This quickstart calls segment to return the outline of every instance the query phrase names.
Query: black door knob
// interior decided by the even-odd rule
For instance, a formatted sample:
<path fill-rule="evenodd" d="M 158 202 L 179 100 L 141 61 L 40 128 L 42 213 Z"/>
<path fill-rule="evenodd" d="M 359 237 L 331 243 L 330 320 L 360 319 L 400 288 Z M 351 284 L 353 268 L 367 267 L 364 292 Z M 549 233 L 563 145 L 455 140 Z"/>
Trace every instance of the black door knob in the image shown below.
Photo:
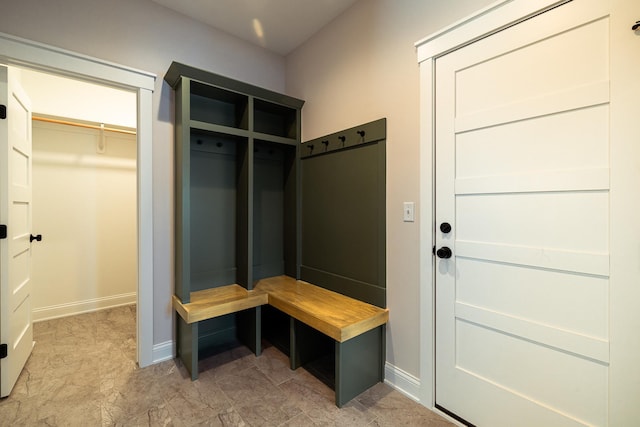
<path fill-rule="evenodd" d="M 449 233 L 450 232 L 452 228 L 450 224 L 447 222 L 443 222 L 440 226 L 440 228 L 441 232 L 445 233 Z"/>
<path fill-rule="evenodd" d="M 438 249 L 436 253 L 439 258 L 446 259 L 451 258 L 452 254 L 452 253 L 451 249 L 445 246 L 439 249 Z"/>
<path fill-rule="evenodd" d="M 43 235 L 39 234 L 35 236 L 31 234 L 30 237 L 30 242 L 33 242 L 35 240 L 39 242 L 42 240 L 42 236 Z"/>

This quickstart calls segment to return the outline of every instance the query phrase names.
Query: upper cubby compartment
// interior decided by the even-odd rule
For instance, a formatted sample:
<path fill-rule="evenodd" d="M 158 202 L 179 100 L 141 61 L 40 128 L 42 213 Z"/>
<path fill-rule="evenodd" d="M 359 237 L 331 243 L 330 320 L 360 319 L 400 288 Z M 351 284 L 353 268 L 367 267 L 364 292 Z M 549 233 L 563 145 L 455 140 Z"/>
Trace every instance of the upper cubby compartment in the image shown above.
<path fill-rule="evenodd" d="M 298 138 L 297 113 L 296 109 L 276 104 L 259 99 L 254 99 L 254 131 L 257 132 L 285 138 L 294 139 Z"/>
<path fill-rule="evenodd" d="M 217 125 L 246 130 L 249 128 L 248 100 L 248 96 L 216 87 L 208 84 L 204 84 L 196 81 L 191 81 L 190 106 L 190 120 L 197 121 Z"/>
<path fill-rule="evenodd" d="M 176 90 L 177 98 L 176 103 L 189 104 L 190 110 L 188 117 L 182 117 L 182 124 L 195 128 L 277 143 L 296 145 L 300 138 L 300 111 L 305 101 L 263 88 L 179 63 L 173 61 L 165 76 L 165 81 Z M 183 119 L 189 120 L 188 125 Z"/>

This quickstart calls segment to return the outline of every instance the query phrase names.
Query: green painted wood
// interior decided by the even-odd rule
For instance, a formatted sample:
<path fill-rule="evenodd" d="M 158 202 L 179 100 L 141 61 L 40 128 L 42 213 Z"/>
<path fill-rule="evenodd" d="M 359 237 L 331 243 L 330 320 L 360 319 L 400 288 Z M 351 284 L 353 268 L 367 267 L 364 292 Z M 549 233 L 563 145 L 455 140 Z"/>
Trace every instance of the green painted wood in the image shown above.
<path fill-rule="evenodd" d="M 206 83 L 233 91 L 246 94 L 272 102 L 298 109 L 302 108 L 304 101 L 260 87 L 236 80 L 207 71 L 173 61 L 163 79 L 174 89 L 182 77 L 188 77 Z"/>
<path fill-rule="evenodd" d="M 301 280 L 320 286 L 330 290 L 368 303 L 382 308 L 386 308 L 386 288 L 332 273 L 322 270 L 302 265 L 300 269 Z"/>
<path fill-rule="evenodd" d="M 190 112 L 189 97 L 190 83 L 189 79 L 184 79 L 176 88 L 176 114 L 174 155 L 175 159 L 175 203 L 177 207 L 175 221 L 175 243 L 176 247 L 175 270 L 175 293 L 183 303 L 188 303 L 190 299 L 190 231 L 190 159 L 189 116 Z"/>
<path fill-rule="evenodd" d="M 300 278 L 317 285 L 386 308 L 386 155 L 385 151 L 386 121 L 383 119 L 309 141 L 301 146 L 301 247 Z M 340 136 L 346 137 L 342 143 Z"/>
<path fill-rule="evenodd" d="M 301 158 L 303 159 L 349 149 L 386 140 L 386 120 L 385 118 L 329 134 L 304 142 L 301 147 Z"/>
<path fill-rule="evenodd" d="M 182 64 L 173 62 L 164 78 L 176 90 L 175 181 L 175 269 L 176 295 L 185 303 L 189 302 L 190 292 L 235 283 L 251 290 L 256 278 L 284 274 L 297 275 L 299 256 L 298 148 L 301 133 L 300 110 L 304 101 Z M 261 308 L 231 316 L 203 321 L 193 327 L 177 326 L 177 339 L 193 375 L 197 376 L 197 360 L 199 352 L 215 349 L 217 344 L 224 346 L 237 338 L 259 355 L 261 348 L 262 322 Z M 255 146 L 278 147 L 280 157 L 276 163 L 256 161 Z"/>
<path fill-rule="evenodd" d="M 383 370 L 384 366 L 383 348 L 384 340 L 384 325 L 341 343 L 335 342 L 335 390 L 336 406 L 341 407 L 360 394 L 375 384 L 384 380 Z"/>
<path fill-rule="evenodd" d="M 261 338 L 262 334 L 261 325 L 262 311 L 262 307 L 258 307 L 246 310 L 236 313 L 237 325 L 237 339 L 246 346 L 258 357 L 262 352 Z"/>
<path fill-rule="evenodd" d="M 236 216 L 236 228 L 235 232 L 236 246 L 237 272 L 236 283 L 248 289 L 252 289 L 252 273 L 251 269 L 253 256 L 251 252 L 253 231 L 252 211 L 253 171 L 253 141 L 250 137 L 248 142 L 239 147 L 238 146 L 236 179 L 237 185 Z M 224 229 L 216 228 L 219 232 Z"/>
<path fill-rule="evenodd" d="M 177 353 L 185 367 L 190 374 L 192 380 L 196 380 L 198 377 L 198 338 L 198 323 L 188 324 L 179 316 L 176 316 L 176 325 L 178 341 L 177 348 Z"/>
<path fill-rule="evenodd" d="M 283 240 L 284 274 L 291 277 L 299 278 L 299 273 L 298 269 L 299 265 L 299 208 L 298 203 L 299 197 L 298 193 L 299 189 L 298 181 L 299 173 L 298 146 L 287 147 L 284 154 L 283 181 Z"/>

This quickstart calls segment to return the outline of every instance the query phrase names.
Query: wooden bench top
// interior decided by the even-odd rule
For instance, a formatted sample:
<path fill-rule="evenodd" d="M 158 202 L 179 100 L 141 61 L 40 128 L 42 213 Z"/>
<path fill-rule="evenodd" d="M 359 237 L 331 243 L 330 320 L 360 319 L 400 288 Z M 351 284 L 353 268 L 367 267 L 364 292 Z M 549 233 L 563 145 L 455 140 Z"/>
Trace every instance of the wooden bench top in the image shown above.
<path fill-rule="evenodd" d="M 173 296 L 173 307 L 188 324 L 236 312 L 266 304 L 268 303 L 268 294 L 252 291 L 248 291 L 241 286 L 234 284 L 192 292 L 190 295 L 190 303 L 183 304 L 177 296 Z"/>
<path fill-rule="evenodd" d="M 278 276 L 260 280 L 255 287 L 256 291 L 265 291 L 269 296 L 269 304 L 304 323 L 340 342 L 347 340 L 386 323 L 389 317 L 389 311 L 306 282 L 294 279 L 287 276 Z"/>
<path fill-rule="evenodd" d="M 223 315 L 268 303 L 283 312 L 340 342 L 347 340 L 386 323 L 389 317 L 389 311 L 306 282 L 297 280 L 287 276 L 278 276 L 258 281 L 254 290 L 248 291 L 238 285 L 231 285 L 191 293 L 191 302 L 183 305 L 177 297 L 173 298 L 174 306 L 183 319 L 188 323 Z"/>

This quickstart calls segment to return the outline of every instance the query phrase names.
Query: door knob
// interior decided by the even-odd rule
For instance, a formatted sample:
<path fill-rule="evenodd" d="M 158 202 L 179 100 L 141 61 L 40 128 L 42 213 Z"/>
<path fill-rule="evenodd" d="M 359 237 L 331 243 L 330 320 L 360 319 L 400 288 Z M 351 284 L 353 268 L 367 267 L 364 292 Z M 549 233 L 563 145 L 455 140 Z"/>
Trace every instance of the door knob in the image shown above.
<path fill-rule="evenodd" d="M 450 232 L 452 228 L 450 224 L 447 222 L 443 222 L 440 226 L 440 228 L 441 232 L 445 233 L 449 233 Z"/>
<path fill-rule="evenodd" d="M 39 242 L 42 240 L 42 236 L 43 235 L 39 234 L 35 236 L 32 233 L 30 236 L 30 242 L 33 242 L 35 240 Z"/>
<path fill-rule="evenodd" d="M 436 253 L 439 258 L 446 259 L 451 258 L 452 254 L 452 253 L 451 249 L 445 246 L 439 249 L 438 249 Z"/>

